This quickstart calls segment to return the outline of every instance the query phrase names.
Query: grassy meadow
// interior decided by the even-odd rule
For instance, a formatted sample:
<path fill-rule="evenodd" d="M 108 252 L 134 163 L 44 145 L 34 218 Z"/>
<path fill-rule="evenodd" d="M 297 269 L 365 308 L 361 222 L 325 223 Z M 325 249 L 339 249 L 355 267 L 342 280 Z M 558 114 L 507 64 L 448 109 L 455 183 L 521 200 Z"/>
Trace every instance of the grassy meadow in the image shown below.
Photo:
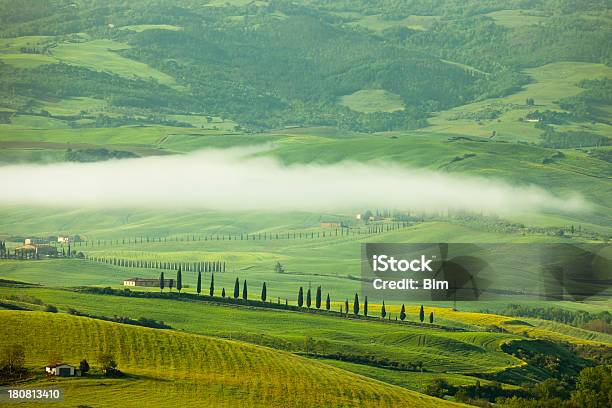
<path fill-rule="evenodd" d="M 32 312 L 13 312 L 1 311 L 2 321 L 6 328 L 0 334 L 3 344 L 18 342 L 34 352 L 28 354 L 27 365 L 37 367 L 44 365 L 54 354 L 64 361 L 76 363 L 85 357 L 94 363 L 100 353 L 112 351 L 127 377 L 120 379 L 91 378 L 56 380 L 53 385 L 65 388 L 65 401 L 70 401 L 77 395 L 81 404 L 96 404 L 103 400 L 108 404 L 118 403 L 124 406 L 160 406 L 161 400 L 193 406 L 286 406 L 359 406 L 361 401 L 371 401 L 371 406 L 390 407 L 405 403 L 415 407 L 454 406 L 452 404 L 360 376 L 314 361 L 261 347 L 203 336 L 128 326 L 79 317 Z M 23 386 L 49 385 L 48 381 L 35 378 Z M 39 332 L 50 325 L 57 334 L 41 337 Z M 282 384 L 276 381 L 277 375 L 283 378 Z M 102 344 L 99 338 L 107 339 Z"/>

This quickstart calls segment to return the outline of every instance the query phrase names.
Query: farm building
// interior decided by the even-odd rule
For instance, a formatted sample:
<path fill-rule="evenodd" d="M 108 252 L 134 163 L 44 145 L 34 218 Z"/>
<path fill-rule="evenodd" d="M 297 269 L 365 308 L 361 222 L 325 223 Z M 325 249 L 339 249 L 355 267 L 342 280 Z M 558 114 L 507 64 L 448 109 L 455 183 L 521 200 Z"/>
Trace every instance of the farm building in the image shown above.
<path fill-rule="evenodd" d="M 73 366 L 65 363 L 59 363 L 57 364 L 52 364 L 45 367 L 45 370 L 49 376 L 50 375 L 64 377 L 81 376 L 81 371 Z"/>
<path fill-rule="evenodd" d="M 24 245 L 33 245 L 46 244 L 49 242 L 44 239 L 40 238 L 26 238 L 24 241 Z"/>
<path fill-rule="evenodd" d="M 57 256 L 57 249 L 51 245 L 35 244 L 25 244 L 25 245 L 15 248 L 15 256 L 19 258 L 33 258 L 48 257 Z"/>
<path fill-rule="evenodd" d="M 347 226 L 345 223 L 338 221 L 331 221 L 329 222 L 322 222 L 320 223 L 320 227 L 325 228 L 343 228 Z"/>
<path fill-rule="evenodd" d="M 159 287 L 160 279 L 156 278 L 131 278 L 123 281 L 123 286 L 132 286 L 153 287 Z M 170 281 L 173 281 L 173 279 L 164 279 L 164 287 L 170 287 Z"/>
<path fill-rule="evenodd" d="M 57 239 L 58 243 L 66 244 L 70 243 L 70 238 L 69 236 L 60 235 Z"/>

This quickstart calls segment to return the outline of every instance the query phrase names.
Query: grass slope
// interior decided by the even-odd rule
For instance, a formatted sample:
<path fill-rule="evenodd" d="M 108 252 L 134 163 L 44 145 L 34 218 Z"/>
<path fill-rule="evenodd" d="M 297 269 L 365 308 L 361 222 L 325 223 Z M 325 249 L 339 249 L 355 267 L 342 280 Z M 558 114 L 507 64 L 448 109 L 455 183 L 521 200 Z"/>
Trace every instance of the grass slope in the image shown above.
<path fill-rule="evenodd" d="M 27 365 L 38 370 L 54 356 L 60 356 L 65 361 L 75 364 L 84 357 L 93 363 L 101 352 L 111 352 L 115 354 L 119 367 L 129 375 L 129 379 L 62 379 L 58 381 L 37 380 L 36 386 L 51 385 L 65 387 L 65 401 L 70 404 L 90 404 L 98 406 L 163 406 L 170 401 L 177 405 L 202 406 L 253 406 L 314 407 L 323 406 L 424 407 L 453 406 L 453 404 L 355 375 L 339 369 L 282 352 L 235 342 L 181 333 L 142 328 L 99 321 L 86 318 L 36 312 L 0 312 L 3 323 L 0 333 L 0 343 L 4 345 L 17 343 L 25 346 L 27 354 Z"/>

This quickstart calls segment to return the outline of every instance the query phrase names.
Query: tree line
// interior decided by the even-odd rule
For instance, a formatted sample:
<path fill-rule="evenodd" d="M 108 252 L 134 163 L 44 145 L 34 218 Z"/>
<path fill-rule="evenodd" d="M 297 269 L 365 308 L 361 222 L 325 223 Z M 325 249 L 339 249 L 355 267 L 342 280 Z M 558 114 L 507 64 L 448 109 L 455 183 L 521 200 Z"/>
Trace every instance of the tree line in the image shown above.
<path fill-rule="evenodd" d="M 131 259 L 89 256 L 86 256 L 86 259 L 96 262 L 102 263 L 115 266 L 133 268 L 151 269 L 174 270 L 181 269 L 190 272 L 226 272 L 227 268 L 226 261 L 217 260 L 213 261 L 186 262 L 184 261 L 165 261 L 145 259 Z"/>

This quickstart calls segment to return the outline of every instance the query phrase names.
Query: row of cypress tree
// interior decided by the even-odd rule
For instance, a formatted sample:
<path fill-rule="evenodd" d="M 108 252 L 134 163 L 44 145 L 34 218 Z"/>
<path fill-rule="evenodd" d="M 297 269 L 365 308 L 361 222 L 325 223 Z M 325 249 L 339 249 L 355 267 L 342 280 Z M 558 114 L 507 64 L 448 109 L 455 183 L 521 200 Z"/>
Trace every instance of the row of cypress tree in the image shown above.
<path fill-rule="evenodd" d="M 305 306 L 310 309 L 312 305 L 312 299 L 311 288 L 307 289 L 305 302 L 304 299 L 304 290 L 301 285 L 298 292 L 297 303 L 300 308 Z M 248 289 L 247 280 L 245 279 L 242 286 L 242 296 L 240 296 L 240 282 L 237 277 L 234 284 L 233 297 L 235 299 L 241 298 L 248 301 Z M 175 281 L 177 291 L 180 293 L 183 287 L 181 266 L 179 265 L 176 276 L 176 281 L 172 279 L 169 280 L 169 289 L 172 290 Z M 315 294 L 314 305 L 316 309 L 320 309 L 322 305 L 322 291 L 321 286 L 317 286 Z M 353 313 L 355 316 L 359 315 L 361 308 L 358 294 L 355 293 L 353 304 Z M 202 291 L 202 272 L 198 271 L 196 291 L 199 296 Z M 349 302 L 347 298 L 344 305 L 344 310 L 341 305 L 339 311 L 340 316 L 349 314 Z M 214 272 L 211 276 L 209 291 L 209 296 L 214 296 L 215 290 Z M 266 282 L 263 282 L 261 294 L 262 303 L 267 301 L 267 287 Z M 166 282 L 163 270 L 160 275 L 159 282 L 160 290 L 163 292 Z M 403 303 L 401 309 L 399 317 L 402 322 L 407 318 L 405 305 Z M 365 295 L 363 306 L 363 315 L 368 317 L 368 299 Z M 381 311 L 381 318 L 392 317 L 387 313 L 385 303 L 383 300 Z M 425 313 L 424 306 L 421 304 L 419 312 L 419 320 L 423 323 L 425 319 Z M 331 301 L 329 293 L 327 293 L 325 304 L 325 308 L 328 312 L 331 308 Z M 434 314 L 432 310 L 429 315 L 429 323 L 433 325 L 434 319 Z M 225 288 L 222 288 L 222 297 L 226 297 Z"/>

